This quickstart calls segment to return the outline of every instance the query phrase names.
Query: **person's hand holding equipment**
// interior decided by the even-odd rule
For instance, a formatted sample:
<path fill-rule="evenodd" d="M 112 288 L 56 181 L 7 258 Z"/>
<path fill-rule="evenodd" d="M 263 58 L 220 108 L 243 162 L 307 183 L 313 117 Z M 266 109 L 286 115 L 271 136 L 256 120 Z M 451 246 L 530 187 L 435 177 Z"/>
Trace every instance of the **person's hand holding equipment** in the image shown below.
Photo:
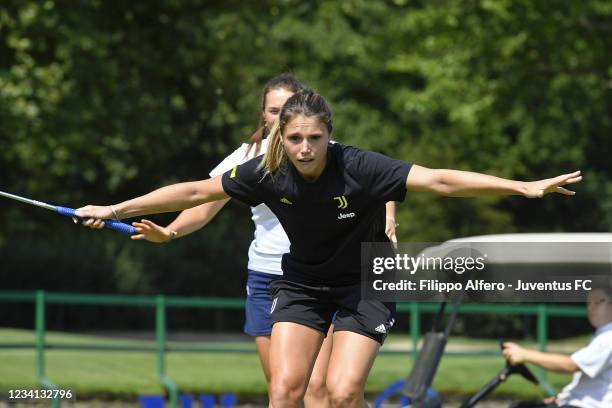
<path fill-rule="evenodd" d="M 77 222 L 83 218 L 75 210 L 71 208 L 51 205 L 43 202 L 0 191 L 0 196 L 8 198 L 28 204 L 36 206 L 59 213 L 61 215 L 73 218 Z M 98 229 L 99 228 L 105 227 L 109 229 L 131 235 L 135 233 L 135 229 L 131 225 L 119 222 L 118 218 L 112 219 L 112 214 L 106 217 L 107 221 L 106 223 L 100 221 L 96 223 Z M 89 220 L 93 224 L 93 220 Z"/>
<path fill-rule="evenodd" d="M 114 210 L 113 206 L 93 206 L 90 205 L 74 210 L 69 214 L 64 214 L 73 217 L 74 222 L 82 221 L 82 225 L 95 229 L 99 229 L 104 228 L 113 229 L 132 235 L 136 233 L 136 230 L 133 226 L 119 222 L 119 218 Z M 121 227 L 122 226 L 120 231 L 117 227 L 118 223 Z"/>
<path fill-rule="evenodd" d="M 525 362 L 525 351 L 522 347 L 515 343 L 509 342 L 504 342 L 503 345 L 502 355 L 506 358 L 511 365 L 515 365 L 520 364 Z"/>

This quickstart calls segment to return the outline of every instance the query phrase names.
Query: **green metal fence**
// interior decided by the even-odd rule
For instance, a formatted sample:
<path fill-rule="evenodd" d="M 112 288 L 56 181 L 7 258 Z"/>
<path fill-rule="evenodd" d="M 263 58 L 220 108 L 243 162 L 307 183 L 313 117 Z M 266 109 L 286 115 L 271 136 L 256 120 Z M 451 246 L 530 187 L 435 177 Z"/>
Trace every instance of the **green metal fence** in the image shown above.
<path fill-rule="evenodd" d="M 0 291 L 0 302 L 35 302 L 35 344 L 0 343 L 0 348 L 36 348 L 36 376 L 39 383 L 47 389 L 55 389 L 59 388 L 45 375 L 45 350 L 52 346 L 45 342 L 45 313 L 47 304 L 112 305 L 134 307 L 151 307 L 155 309 L 155 347 L 133 346 L 96 346 L 73 344 L 52 347 L 71 350 L 105 350 L 150 351 L 157 353 L 157 372 L 161 383 L 168 392 L 170 407 L 177 407 L 178 388 L 175 382 L 166 375 L 165 354 L 170 351 L 221 351 L 236 352 L 241 350 L 231 349 L 225 350 L 217 348 L 189 347 L 171 348 L 166 342 L 166 314 L 168 308 L 191 307 L 195 308 L 236 310 L 244 308 L 244 300 L 233 298 L 199 297 L 111 295 L 71 293 Z M 540 350 L 546 350 L 548 331 L 548 318 L 552 316 L 567 317 L 585 317 L 585 307 L 538 304 L 531 305 L 509 304 L 466 304 L 461 306 L 460 313 L 466 314 L 531 315 L 537 317 L 536 335 Z M 418 342 L 421 335 L 420 320 L 421 314 L 438 312 L 439 304 L 423 303 L 398 303 L 397 312 L 406 312 L 410 314 L 410 332 L 412 343 L 412 355 L 415 359 L 418 352 Z M 53 407 L 59 406 L 58 400 L 53 400 Z"/>

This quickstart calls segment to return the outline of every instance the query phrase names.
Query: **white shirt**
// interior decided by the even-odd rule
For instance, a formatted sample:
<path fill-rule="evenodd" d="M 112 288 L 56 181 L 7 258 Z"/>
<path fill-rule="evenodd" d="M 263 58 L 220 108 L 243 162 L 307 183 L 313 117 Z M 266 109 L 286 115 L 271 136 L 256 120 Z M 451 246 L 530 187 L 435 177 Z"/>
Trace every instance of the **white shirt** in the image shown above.
<path fill-rule="evenodd" d="M 249 248 L 248 255 L 249 256 L 248 267 L 250 270 L 277 275 L 282 275 L 281 263 L 282 255 L 289 252 L 289 240 L 279 221 L 269 208 L 265 204 L 261 204 L 255 207 L 251 207 L 252 215 L 252 219 L 255 225 L 255 229 L 254 238 Z M 213 177 L 220 175 L 245 162 L 255 157 L 254 153 L 255 146 L 252 147 L 248 157 L 244 157 L 248 148 L 248 144 L 243 144 L 228 156 L 210 172 L 210 176 Z M 264 138 L 259 154 L 263 154 L 267 148 L 268 140 Z"/>
<path fill-rule="evenodd" d="M 558 406 L 571 405 L 583 408 L 612 408 L 612 322 L 597 329 L 594 336 L 588 345 L 571 355 L 571 358 L 581 370 L 574 374 L 572 381 L 561 392 L 558 396 L 560 401 Z"/>

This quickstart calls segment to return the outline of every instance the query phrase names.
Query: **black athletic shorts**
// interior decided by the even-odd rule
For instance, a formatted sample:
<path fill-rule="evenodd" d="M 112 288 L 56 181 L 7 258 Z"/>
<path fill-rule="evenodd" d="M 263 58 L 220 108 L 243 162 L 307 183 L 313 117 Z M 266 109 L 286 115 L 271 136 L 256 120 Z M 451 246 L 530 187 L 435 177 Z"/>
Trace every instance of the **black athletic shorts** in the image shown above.
<path fill-rule="evenodd" d="M 395 303 L 385 303 L 375 300 L 361 300 L 361 285 L 354 285 L 337 287 L 319 286 L 311 286 L 280 279 L 271 283 L 270 288 L 272 299 L 271 316 L 272 324 L 279 322 L 289 322 L 298 323 L 320 331 L 326 335 L 334 317 L 334 331 L 351 331 L 373 339 L 382 345 L 395 320 Z"/>

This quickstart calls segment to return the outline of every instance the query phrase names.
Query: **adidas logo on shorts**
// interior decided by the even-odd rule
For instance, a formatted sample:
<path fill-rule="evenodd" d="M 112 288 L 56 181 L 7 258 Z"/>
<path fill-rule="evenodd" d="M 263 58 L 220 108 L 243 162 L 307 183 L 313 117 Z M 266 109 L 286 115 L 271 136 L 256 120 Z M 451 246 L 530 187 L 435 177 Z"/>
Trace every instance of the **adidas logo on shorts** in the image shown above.
<path fill-rule="evenodd" d="M 381 324 L 375 328 L 375 331 L 381 333 L 386 334 L 386 328 L 384 324 Z"/>
<path fill-rule="evenodd" d="M 272 304 L 270 312 L 270 314 L 272 314 L 276 306 L 278 298 L 274 298 Z"/>

